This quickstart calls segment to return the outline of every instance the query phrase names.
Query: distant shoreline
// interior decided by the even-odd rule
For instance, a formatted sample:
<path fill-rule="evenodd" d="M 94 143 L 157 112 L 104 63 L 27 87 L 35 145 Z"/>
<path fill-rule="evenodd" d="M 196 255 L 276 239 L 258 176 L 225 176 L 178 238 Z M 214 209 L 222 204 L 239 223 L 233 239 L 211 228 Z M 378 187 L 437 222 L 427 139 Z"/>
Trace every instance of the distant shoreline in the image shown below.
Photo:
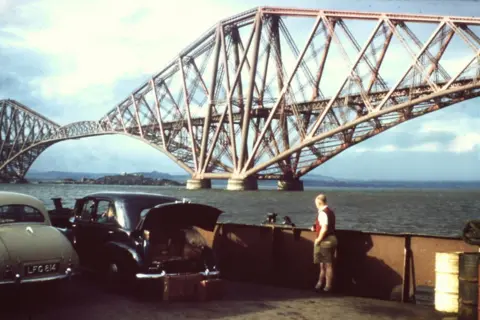
<path fill-rule="evenodd" d="M 82 185 L 130 185 L 128 186 L 136 185 L 149 186 L 147 185 L 156 186 L 184 186 L 187 184 L 167 179 L 163 179 L 161 180 L 155 181 L 152 183 L 145 182 L 135 183 L 130 183 L 112 182 L 106 183 L 84 182 L 79 181 L 45 180 L 34 180 L 25 182 L 24 184 L 56 184 L 63 185 L 67 184 Z"/>
<path fill-rule="evenodd" d="M 57 184 L 61 184 L 104 185 L 144 185 L 167 186 L 185 186 L 186 183 L 162 177 L 156 177 L 146 176 L 141 173 L 121 173 L 123 174 L 107 175 L 99 177 L 95 177 L 84 175 L 80 178 L 74 177 L 67 177 L 47 179 L 47 176 L 43 179 L 27 178 L 27 181 L 22 181 L 18 183 L 44 184 L 42 183 Z"/>
<path fill-rule="evenodd" d="M 42 184 L 46 183 L 55 184 L 93 184 L 116 185 L 148 185 L 171 186 L 185 186 L 187 180 L 191 178 L 188 174 L 172 174 L 154 171 L 150 172 L 145 172 L 114 174 L 79 172 L 72 172 L 50 171 L 46 172 L 36 171 L 29 171 L 26 177 L 28 183 L 37 184 Z M 370 180 L 340 179 L 321 175 L 311 174 L 301 178 L 306 188 L 310 187 L 358 188 L 383 188 L 434 189 L 480 189 L 480 181 L 444 181 L 446 180 L 428 181 L 388 180 Z M 270 186 L 276 188 L 277 180 L 259 180 L 259 186 Z M 222 186 L 227 184 L 227 180 L 212 180 L 212 184 Z"/>

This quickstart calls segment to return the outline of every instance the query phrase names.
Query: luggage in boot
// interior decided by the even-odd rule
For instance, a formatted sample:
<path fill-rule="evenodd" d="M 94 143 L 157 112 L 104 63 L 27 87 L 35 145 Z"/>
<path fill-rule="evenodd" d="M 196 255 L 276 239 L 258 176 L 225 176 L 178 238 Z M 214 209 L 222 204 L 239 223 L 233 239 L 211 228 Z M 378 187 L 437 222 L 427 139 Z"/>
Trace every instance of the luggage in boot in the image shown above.
<path fill-rule="evenodd" d="M 195 275 L 182 275 L 168 276 L 164 278 L 164 285 L 163 300 L 170 301 L 187 301 L 196 300 L 198 296 L 199 287 L 202 280 L 202 276 L 194 274 Z"/>

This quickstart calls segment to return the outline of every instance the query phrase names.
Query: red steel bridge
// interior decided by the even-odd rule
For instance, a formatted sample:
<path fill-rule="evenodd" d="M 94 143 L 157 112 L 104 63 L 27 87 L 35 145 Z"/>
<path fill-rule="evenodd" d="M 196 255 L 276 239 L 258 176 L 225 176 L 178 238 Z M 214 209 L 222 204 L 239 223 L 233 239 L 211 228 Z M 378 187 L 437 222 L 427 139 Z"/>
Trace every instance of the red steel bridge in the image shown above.
<path fill-rule="evenodd" d="M 281 190 L 303 190 L 301 177 L 348 148 L 403 122 L 480 95 L 480 18 L 260 7 L 221 21 L 186 48 L 162 70 L 134 91 L 99 120 L 59 125 L 14 100 L 0 100 L 0 179 L 6 182 L 21 180 L 37 157 L 52 144 L 65 140 L 99 135 L 120 134 L 136 138 L 163 152 L 192 176 L 187 185 L 190 189 L 211 187 L 211 179 L 228 179 L 228 190 L 256 189 L 258 179 L 277 179 Z M 295 20 L 294 28 L 288 24 Z"/>

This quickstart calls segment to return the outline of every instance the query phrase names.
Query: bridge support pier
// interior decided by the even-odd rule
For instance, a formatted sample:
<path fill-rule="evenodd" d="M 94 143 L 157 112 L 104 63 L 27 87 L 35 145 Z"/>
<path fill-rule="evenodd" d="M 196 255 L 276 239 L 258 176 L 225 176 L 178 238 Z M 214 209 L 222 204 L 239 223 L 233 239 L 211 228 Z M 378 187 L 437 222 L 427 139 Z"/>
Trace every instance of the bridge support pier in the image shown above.
<path fill-rule="evenodd" d="M 229 179 L 227 185 L 227 190 L 234 191 L 258 190 L 258 183 L 256 178 L 254 177 L 248 177 L 244 179 L 235 178 Z"/>
<path fill-rule="evenodd" d="M 279 180 L 277 183 L 277 190 L 288 191 L 304 191 L 304 186 L 303 181 L 302 181 L 298 179 L 288 179 L 284 180 Z"/>
<path fill-rule="evenodd" d="M 211 180 L 209 179 L 188 179 L 186 185 L 186 189 L 189 190 L 212 189 L 211 188 Z"/>

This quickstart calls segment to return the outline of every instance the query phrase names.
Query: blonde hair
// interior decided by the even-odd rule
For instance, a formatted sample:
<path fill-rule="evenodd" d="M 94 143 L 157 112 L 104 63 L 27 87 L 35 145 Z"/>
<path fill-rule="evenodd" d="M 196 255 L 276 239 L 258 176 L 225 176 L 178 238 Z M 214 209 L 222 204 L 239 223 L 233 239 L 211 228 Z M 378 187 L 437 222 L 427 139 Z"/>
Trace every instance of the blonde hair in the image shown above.
<path fill-rule="evenodd" d="M 114 208 L 111 206 L 109 206 L 107 210 L 106 215 L 108 217 L 114 217 L 115 215 Z"/>
<path fill-rule="evenodd" d="M 319 194 L 315 199 L 315 203 L 317 207 L 318 207 L 323 204 L 326 204 L 327 202 L 327 197 L 323 194 Z"/>

